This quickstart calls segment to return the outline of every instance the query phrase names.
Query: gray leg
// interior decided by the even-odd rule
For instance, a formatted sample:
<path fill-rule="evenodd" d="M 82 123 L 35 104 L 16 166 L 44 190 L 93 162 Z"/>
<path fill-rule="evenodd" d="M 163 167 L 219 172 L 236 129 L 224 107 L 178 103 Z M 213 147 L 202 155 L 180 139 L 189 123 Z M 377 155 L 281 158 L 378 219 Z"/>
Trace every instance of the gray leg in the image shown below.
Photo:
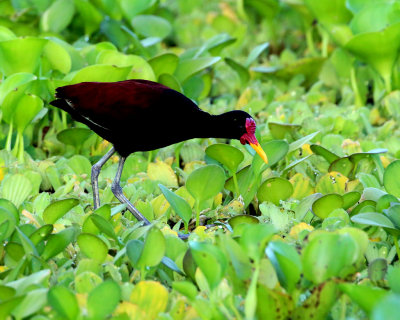
<path fill-rule="evenodd" d="M 122 203 L 124 203 L 127 205 L 127 209 L 140 221 L 143 221 L 145 225 L 149 225 L 150 223 L 133 205 L 126 197 L 123 193 L 122 189 L 120 185 L 120 180 L 124 164 L 124 163 L 126 159 L 125 157 L 121 157 L 118 168 L 117 173 L 112 184 L 111 189 L 116 198 Z"/>
<path fill-rule="evenodd" d="M 91 180 L 93 193 L 93 197 L 94 209 L 96 210 L 100 205 L 99 193 L 98 184 L 98 178 L 100 171 L 102 167 L 106 162 L 115 152 L 115 150 L 113 146 L 97 163 L 92 166 L 91 175 Z"/>

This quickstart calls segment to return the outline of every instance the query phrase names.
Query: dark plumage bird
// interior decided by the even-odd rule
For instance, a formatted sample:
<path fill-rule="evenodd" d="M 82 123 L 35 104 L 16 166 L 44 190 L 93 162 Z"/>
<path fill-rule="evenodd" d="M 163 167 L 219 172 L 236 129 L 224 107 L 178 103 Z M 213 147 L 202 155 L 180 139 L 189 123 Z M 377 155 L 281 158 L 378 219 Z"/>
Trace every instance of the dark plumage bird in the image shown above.
<path fill-rule="evenodd" d="M 117 82 L 85 82 L 56 88 L 56 99 L 49 104 L 68 112 L 75 120 L 85 124 L 100 136 L 114 145 L 101 160 L 92 167 L 92 181 L 95 210 L 100 204 L 98 190 L 98 176 L 102 166 L 116 151 L 120 154 L 121 158 L 116 176 L 112 185 L 112 190 L 115 196 L 122 202 L 127 204 L 127 208 L 137 219 L 149 224 L 148 220 L 134 207 L 124 195 L 120 186 L 120 178 L 125 160 L 128 155 L 137 151 L 147 151 L 167 146 L 175 143 L 193 138 L 217 138 L 238 139 L 243 144 L 249 143 L 263 159 L 267 163 L 267 158 L 254 135 L 256 126 L 254 121 L 250 115 L 243 111 L 232 111 L 219 115 L 212 115 L 202 110 L 194 103 L 182 94 L 158 83 L 144 80 L 128 80 Z"/>

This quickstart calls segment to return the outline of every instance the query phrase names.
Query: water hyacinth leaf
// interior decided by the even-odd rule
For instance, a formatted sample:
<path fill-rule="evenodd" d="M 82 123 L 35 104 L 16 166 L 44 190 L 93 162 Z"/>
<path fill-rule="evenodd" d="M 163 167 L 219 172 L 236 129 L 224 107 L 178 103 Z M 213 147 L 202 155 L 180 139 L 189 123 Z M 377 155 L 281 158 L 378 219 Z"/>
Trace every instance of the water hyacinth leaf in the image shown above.
<path fill-rule="evenodd" d="M 342 196 L 343 200 L 343 209 L 347 210 L 348 209 L 354 205 L 360 200 L 361 196 L 361 194 L 360 193 L 356 191 L 353 191 L 351 192 L 346 193 Z"/>
<path fill-rule="evenodd" d="M 400 204 L 395 204 L 384 210 L 383 211 L 385 214 L 393 223 L 399 230 L 400 228 Z"/>
<path fill-rule="evenodd" d="M 121 8 L 125 16 L 128 20 L 130 20 L 137 15 L 145 11 L 153 6 L 156 2 L 156 0 L 121 0 L 120 3 Z"/>
<path fill-rule="evenodd" d="M 0 231 L 1 229 L 0 237 L 0 241 L 2 241 L 10 237 L 12 233 L 13 233 L 17 224 L 17 220 L 15 219 L 14 215 L 4 208 L 0 208 Z"/>
<path fill-rule="evenodd" d="M 351 13 L 346 6 L 346 0 L 335 0 L 327 2 L 321 2 L 317 0 L 305 0 L 306 7 L 307 6 L 316 18 L 317 16 L 319 21 L 325 26 L 330 27 L 337 25 L 346 24 L 349 22 L 352 17 L 352 13 Z"/>
<path fill-rule="evenodd" d="M 286 200 L 292 195 L 293 191 L 293 187 L 291 183 L 287 180 L 279 177 L 275 177 L 266 180 L 260 187 L 257 193 L 257 197 L 260 203 L 266 201 L 271 202 L 278 206 L 281 200 Z"/>
<path fill-rule="evenodd" d="M 143 79 L 152 81 L 156 81 L 156 77 L 152 68 L 147 61 L 140 56 L 136 55 L 129 54 L 129 55 L 113 50 L 102 50 L 98 55 L 96 61 L 97 64 L 105 64 L 120 67 L 126 67 L 130 66 L 132 68 L 127 76 L 127 79 Z"/>
<path fill-rule="evenodd" d="M 224 60 L 227 64 L 228 65 L 236 72 L 239 77 L 241 85 L 244 86 L 247 84 L 250 79 L 250 74 L 248 70 L 242 65 L 232 59 L 228 57 L 224 58 Z"/>
<path fill-rule="evenodd" d="M 42 258 L 47 261 L 48 260 L 60 253 L 74 240 L 76 231 L 73 227 L 69 227 L 55 234 L 50 235 L 47 240 L 47 243 L 44 250 L 42 254 Z"/>
<path fill-rule="evenodd" d="M 46 39 L 34 38 L 20 38 L 16 39 L 10 40 L 0 42 L 0 70 L 5 76 L 9 76 L 13 74 L 22 72 L 35 73 L 40 61 L 40 56 L 47 41 Z M 29 51 L 29 55 L 25 54 Z"/>
<path fill-rule="evenodd" d="M 374 287 L 367 285 L 347 283 L 339 283 L 339 289 L 350 297 L 350 299 L 362 308 L 369 315 L 375 307 L 384 297 L 388 295 L 387 291 L 383 289 L 378 287 Z"/>
<path fill-rule="evenodd" d="M 172 283 L 172 288 L 176 291 L 187 297 L 190 300 L 194 300 L 198 293 L 198 291 L 195 285 L 192 283 L 188 281 L 176 281 Z"/>
<path fill-rule="evenodd" d="M 373 320 L 388 319 L 395 320 L 397 317 L 398 307 L 400 302 L 400 298 L 399 295 L 395 294 L 389 294 L 381 300 L 378 303 L 374 309 L 371 313 L 371 319 Z"/>
<path fill-rule="evenodd" d="M 157 78 L 161 75 L 163 74 L 167 74 L 172 75 L 175 71 L 177 67 L 179 61 L 179 57 L 176 55 L 172 53 L 166 53 L 155 57 L 149 60 L 148 62 L 154 71 L 155 74 Z"/>
<path fill-rule="evenodd" d="M 191 59 L 184 60 L 179 62 L 178 66 L 174 74 L 178 80 L 182 83 L 190 77 L 203 70 L 213 65 L 218 62 L 221 58 L 219 57 L 203 57 L 199 58 Z"/>
<path fill-rule="evenodd" d="M 91 65 L 69 74 L 63 79 L 69 83 L 67 84 L 74 84 L 82 82 L 113 82 L 117 81 L 126 80 L 131 70 L 131 67 L 120 67 L 109 65 Z"/>
<path fill-rule="evenodd" d="M 272 237 L 275 231 L 275 229 L 272 225 L 260 224 L 253 225 L 249 224 L 244 227 L 242 231 L 242 234 L 239 240 L 240 244 L 247 253 L 253 260 L 258 261 L 261 257 L 268 242 Z"/>
<path fill-rule="evenodd" d="M 158 38 L 163 39 L 169 35 L 172 31 L 172 27 L 169 21 L 159 16 L 149 15 L 140 15 L 133 18 L 132 17 L 131 24 L 135 31 L 139 34 L 146 37 L 154 37 Z"/>
<path fill-rule="evenodd" d="M 21 86 L 31 82 L 37 79 L 37 78 L 34 74 L 25 72 L 21 72 L 19 73 L 15 73 L 6 78 L 1 84 L 0 87 L 0 104 L 2 104 L 4 99 L 7 95 L 9 93 L 14 90 L 15 90 Z"/>
<path fill-rule="evenodd" d="M 138 261 L 138 267 L 150 267 L 158 265 L 165 254 L 166 246 L 165 238 L 161 231 L 157 227 L 153 226 L 147 233 L 144 243 L 144 246 Z"/>
<path fill-rule="evenodd" d="M 255 170 L 251 170 L 251 166 L 247 166 L 239 171 L 237 174 L 239 189 L 240 193 L 243 197 L 245 207 L 247 207 L 254 198 L 257 192 L 261 179 L 261 175 L 256 175 Z M 225 188 L 230 191 L 235 192 L 234 182 L 232 177 L 227 180 L 225 184 Z M 260 168 L 264 162 L 259 156 L 259 161 Z"/>
<path fill-rule="evenodd" d="M 74 155 L 67 161 L 67 165 L 75 174 L 80 175 L 85 175 L 89 176 L 91 172 L 91 164 L 89 160 L 85 157 L 81 155 Z"/>
<path fill-rule="evenodd" d="M 301 147 L 305 144 L 311 141 L 319 132 L 320 131 L 316 131 L 316 132 L 310 134 L 297 140 L 293 142 L 289 145 L 289 149 L 288 152 L 291 152 Z"/>
<path fill-rule="evenodd" d="M 275 139 L 284 139 L 286 136 L 286 134 L 292 135 L 295 132 L 301 128 L 301 126 L 300 125 L 284 123 L 269 122 L 268 125 L 270 131 L 272 135 Z"/>
<path fill-rule="evenodd" d="M 46 32 L 50 31 L 56 33 L 57 33 L 65 29 L 69 25 L 72 20 L 75 10 L 73 1 L 65 0 L 56 0 L 43 14 L 40 21 L 40 25 L 42 30 Z"/>
<path fill-rule="evenodd" d="M 48 293 L 48 301 L 53 310 L 55 310 L 59 316 L 68 319 L 72 320 L 77 318 L 79 314 L 79 307 L 77 299 L 75 295 L 67 288 L 61 285 L 58 285 L 51 288 Z"/>
<path fill-rule="evenodd" d="M 98 262 L 103 263 L 107 257 L 108 251 L 107 245 L 100 238 L 95 235 L 88 233 L 82 233 L 77 237 L 77 242 L 81 250 L 85 256 Z"/>
<path fill-rule="evenodd" d="M 137 316 L 132 317 L 139 319 L 141 315 L 145 314 L 147 319 L 152 320 L 156 320 L 159 314 L 165 311 L 167 307 L 168 299 L 168 290 L 162 285 L 158 282 L 154 281 L 140 281 L 133 289 L 129 298 L 129 302 L 137 306 L 139 310 L 135 311 Z"/>
<path fill-rule="evenodd" d="M 52 233 L 53 229 L 53 225 L 51 224 L 48 224 L 44 225 L 39 228 L 29 236 L 30 239 L 33 244 L 36 245 L 40 243 L 42 241 L 46 239 Z"/>
<path fill-rule="evenodd" d="M 400 22 L 398 22 L 389 26 L 381 31 L 377 32 L 367 32 L 359 34 L 350 39 L 350 41 L 346 43 L 345 48 L 355 55 L 356 57 L 372 66 L 381 76 L 384 79 L 387 92 L 391 92 L 391 76 L 394 64 L 397 58 L 400 45 L 396 40 L 400 35 Z"/>
<path fill-rule="evenodd" d="M 189 244 L 192 255 L 195 262 L 202 272 L 207 280 L 209 287 L 213 289 L 218 286 L 220 282 L 225 274 L 227 266 L 227 260 L 225 256 L 219 248 L 211 244 L 203 242 L 191 241 Z"/>
<path fill-rule="evenodd" d="M 22 232 L 20 228 L 16 227 L 17 232 L 22 245 L 24 249 L 26 255 L 30 254 L 34 255 L 38 255 L 37 249 L 30 239 Z"/>
<path fill-rule="evenodd" d="M 394 203 L 399 202 L 397 198 L 397 197 L 394 196 L 390 194 L 385 194 L 380 197 L 379 198 L 376 204 L 376 208 L 377 212 L 381 212 L 385 209 L 389 208 L 391 205 L 391 203 Z"/>
<path fill-rule="evenodd" d="M 16 35 L 9 29 L 4 26 L 0 26 L 0 41 L 11 40 L 16 38 Z"/>
<path fill-rule="evenodd" d="M 268 245 L 266 249 L 266 253 L 268 257 L 277 273 L 280 284 L 289 292 L 292 292 L 300 278 L 302 268 L 301 263 L 300 257 L 294 247 L 286 243 L 279 241 L 271 241 Z"/>
<path fill-rule="evenodd" d="M 269 47 L 269 43 L 267 42 L 266 42 L 259 45 L 252 49 L 252 50 L 248 56 L 244 65 L 248 69 L 250 65 Z"/>
<path fill-rule="evenodd" d="M 88 1 L 80 0 L 75 0 L 74 3 L 75 3 L 77 12 L 80 14 L 84 23 L 85 34 L 90 35 L 97 30 L 98 30 L 103 19 L 102 15 L 99 11 L 93 4 Z"/>
<path fill-rule="evenodd" d="M 119 285 L 115 282 L 111 280 L 106 280 L 93 289 L 89 294 L 87 300 L 87 308 L 89 316 L 93 319 L 103 319 L 110 315 L 115 309 L 119 303 L 121 295 L 121 289 Z"/>
<path fill-rule="evenodd" d="M 370 212 L 366 213 L 363 213 L 357 214 L 351 217 L 352 221 L 357 223 L 362 224 L 373 226 L 376 226 L 386 228 L 392 231 L 396 231 L 397 230 L 392 222 L 389 218 L 384 215 L 380 213 Z"/>
<path fill-rule="evenodd" d="M 270 167 L 274 165 L 284 158 L 288 152 L 289 148 L 289 144 L 283 140 L 273 140 L 271 141 L 261 143 L 261 147 L 265 152 L 268 158 L 268 164 L 265 163 L 259 155 L 255 153 L 254 149 L 247 145 L 246 144 L 246 148 L 254 157 L 252 164 L 252 169 L 256 175 L 257 175 L 263 171 L 269 166 Z"/>
<path fill-rule="evenodd" d="M 0 199 L 0 208 L 2 208 L 4 209 L 13 215 L 14 215 L 16 221 L 18 222 L 20 217 L 19 216 L 19 212 L 16 206 L 10 201 L 6 199 Z"/>
<path fill-rule="evenodd" d="M 22 134 L 25 129 L 43 107 L 43 101 L 38 97 L 34 95 L 28 94 L 23 94 L 18 101 L 17 105 L 14 106 L 15 109 L 13 119 L 14 117 L 14 123 L 19 133 Z"/>
<path fill-rule="evenodd" d="M 126 253 L 133 266 L 137 268 L 139 259 L 143 250 L 144 244 L 142 241 L 135 239 L 133 239 L 128 242 L 126 246 Z"/>
<path fill-rule="evenodd" d="M 52 203 L 48 206 L 47 206 L 42 215 L 44 221 L 48 224 L 52 224 L 65 215 L 66 213 L 79 204 L 79 200 L 77 199 L 66 199 L 62 200 L 59 200 Z"/>
<path fill-rule="evenodd" d="M 160 182 L 168 187 L 178 187 L 178 182 L 177 177 L 173 170 L 169 165 L 164 162 L 160 161 L 156 161 L 158 162 L 153 162 L 148 164 L 147 173 L 148 175 L 151 180 L 159 181 Z"/>
<path fill-rule="evenodd" d="M 316 284 L 321 283 L 333 277 L 345 277 L 348 272 L 353 272 L 347 268 L 355 261 L 357 260 L 359 254 L 357 245 L 350 235 L 346 234 L 341 235 L 332 233 L 321 233 L 314 236 L 303 250 L 302 257 L 303 269 L 305 277 Z"/>
<path fill-rule="evenodd" d="M 325 148 L 319 145 L 314 144 L 310 146 L 310 147 L 313 152 L 314 153 L 321 156 L 330 163 L 331 163 L 336 160 L 339 159 L 339 156 L 331 152 Z"/>
<path fill-rule="evenodd" d="M 394 267 L 393 266 L 389 266 L 387 275 L 387 279 L 390 287 L 392 291 L 398 294 L 400 293 L 400 269 L 398 266 Z"/>
<path fill-rule="evenodd" d="M 192 172 L 187 179 L 186 184 L 186 188 L 195 199 L 199 202 L 206 200 L 213 197 L 219 193 L 222 189 L 224 185 L 225 181 L 225 174 L 222 168 L 216 165 L 208 165 L 197 169 Z"/>
<path fill-rule="evenodd" d="M 344 157 L 333 161 L 330 165 L 328 171 L 329 172 L 333 172 L 331 171 L 343 173 L 344 176 L 349 177 L 351 172 L 353 171 L 354 166 L 353 162 L 350 161 L 349 157 Z"/>
<path fill-rule="evenodd" d="M 64 74 L 70 72 L 72 65 L 71 57 L 66 48 L 65 48 L 60 44 L 54 41 L 49 40 L 45 46 L 43 50 L 43 56 L 47 59 L 52 69 L 58 70 Z"/>
<path fill-rule="evenodd" d="M 192 214 L 192 210 L 189 204 L 183 198 L 178 195 L 174 193 L 164 186 L 160 184 L 159 185 L 159 186 L 162 192 L 169 203 L 174 210 L 182 219 L 186 224 L 190 221 Z"/>
<path fill-rule="evenodd" d="M 368 211 L 371 212 L 375 212 L 375 207 L 376 203 L 374 201 L 370 200 L 365 200 L 360 203 L 352 210 L 350 214 L 353 215 L 355 215 L 359 213 L 366 212 L 365 210 L 370 209 L 372 206 L 372 210 Z M 367 209 L 364 209 L 365 208 Z"/>
<path fill-rule="evenodd" d="M 224 144 L 214 144 L 206 148 L 206 155 L 216 160 L 225 166 L 231 173 L 235 173 L 237 171 L 238 167 L 243 160 L 244 156 L 242 152 L 237 148 L 230 145 Z"/>
<path fill-rule="evenodd" d="M 368 276 L 370 280 L 374 283 L 381 281 L 385 278 L 387 271 L 388 267 L 387 260 L 382 258 L 379 258 L 374 260 L 369 264 L 368 269 Z"/>
<path fill-rule="evenodd" d="M 235 227 L 241 224 L 256 224 L 260 223 L 258 219 L 255 217 L 250 215 L 246 215 L 242 214 L 243 215 L 237 215 L 233 217 L 228 220 L 229 225 L 234 229 L 235 229 Z"/>
<path fill-rule="evenodd" d="M 32 189 L 32 185 L 30 181 L 24 176 L 20 174 L 14 174 L 7 179 L 3 181 L 2 186 L 2 197 L 12 202 L 17 208 L 21 205 L 23 201 L 25 201 L 30 194 Z"/>
<path fill-rule="evenodd" d="M 93 132 L 90 130 L 86 128 L 68 128 L 61 131 L 57 134 L 57 139 L 63 143 L 66 144 L 74 146 L 79 146 L 91 136 Z"/>
<path fill-rule="evenodd" d="M 338 208 L 341 208 L 343 205 L 343 197 L 337 194 L 329 194 L 321 197 L 314 202 L 312 206 L 312 210 L 315 215 L 322 219 L 323 219 L 327 218 L 329 214 L 333 211 Z"/>
<path fill-rule="evenodd" d="M 183 93 L 183 89 L 180 83 L 174 75 L 163 73 L 158 78 L 158 82 L 168 87 L 181 93 Z"/>
<path fill-rule="evenodd" d="M 386 167 L 383 178 L 383 183 L 386 191 L 391 194 L 397 197 L 400 197 L 400 182 L 398 178 L 396 178 L 400 176 L 400 160 L 395 160 Z"/>
<path fill-rule="evenodd" d="M 14 297 L 5 301 L 0 302 L 0 318 L 3 319 L 7 319 L 15 308 L 19 306 L 24 299 L 25 296 L 24 295 L 20 295 L 22 296 Z"/>
<path fill-rule="evenodd" d="M 205 41 L 203 45 L 199 48 L 194 57 L 198 57 L 202 55 L 203 53 L 208 51 L 212 55 L 219 55 L 223 49 L 236 41 L 236 39 L 231 37 L 229 34 L 225 33 L 221 33 Z"/>
<path fill-rule="evenodd" d="M 102 232 L 108 236 L 116 240 L 117 240 L 117 235 L 116 235 L 114 230 L 112 224 L 103 217 L 97 214 L 92 214 L 90 217 L 90 218 L 96 227 Z"/>

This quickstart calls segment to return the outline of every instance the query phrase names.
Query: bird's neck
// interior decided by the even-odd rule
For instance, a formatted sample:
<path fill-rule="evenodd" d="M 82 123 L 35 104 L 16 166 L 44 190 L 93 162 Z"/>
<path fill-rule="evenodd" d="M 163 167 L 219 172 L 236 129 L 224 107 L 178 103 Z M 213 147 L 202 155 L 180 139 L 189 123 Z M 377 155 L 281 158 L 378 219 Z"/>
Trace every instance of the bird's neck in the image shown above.
<path fill-rule="evenodd" d="M 212 115 L 208 113 L 203 111 L 198 115 L 198 119 L 195 126 L 197 128 L 193 128 L 193 123 L 191 127 L 193 133 L 195 131 L 196 135 L 195 138 L 221 138 L 230 139 L 235 138 L 229 131 L 229 127 L 226 123 L 225 119 L 224 114 L 216 115 Z"/>

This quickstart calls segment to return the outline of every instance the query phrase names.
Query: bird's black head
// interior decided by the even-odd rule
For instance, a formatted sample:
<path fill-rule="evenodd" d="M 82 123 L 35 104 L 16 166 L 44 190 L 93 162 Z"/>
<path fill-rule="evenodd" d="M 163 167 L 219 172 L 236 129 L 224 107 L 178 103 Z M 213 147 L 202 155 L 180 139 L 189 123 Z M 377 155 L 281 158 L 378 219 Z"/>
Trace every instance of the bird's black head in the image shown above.
<path fill-rule="evenodd" d="M 267 157 L 261 147 L 255 136 L 256 124 L 253 118 L 246 112 L 239 110 L 235 110 L 223 114 L 219 116 L 222 123 L 221 126 L 229 136 L 229 138 L 241 140 L 240 141 L 243 145 L 248 144 L 257 152 L 266 163 L 268 162 Z"/>

